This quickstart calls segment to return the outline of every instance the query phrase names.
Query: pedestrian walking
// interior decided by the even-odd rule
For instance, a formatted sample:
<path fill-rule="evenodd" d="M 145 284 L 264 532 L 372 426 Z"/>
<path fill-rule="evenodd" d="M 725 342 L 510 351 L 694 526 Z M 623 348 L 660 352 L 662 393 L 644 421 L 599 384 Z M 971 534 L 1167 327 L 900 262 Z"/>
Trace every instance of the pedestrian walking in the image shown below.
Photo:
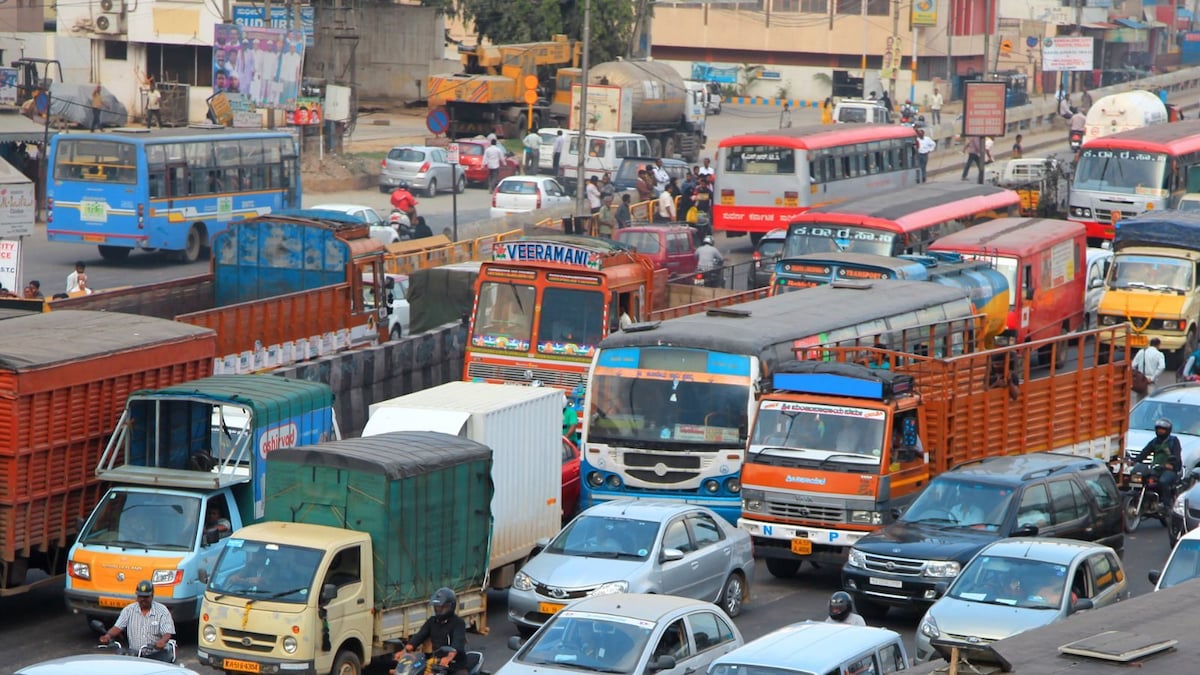
<path fill-rule="evenodd" d="M 146 124 L 147 128 L 151 128 L 156 120 L 160 129 L 163 127 L 161 115 L 161 110 L 162 94 L 152 82 L 150 88 L 147 94 L 147 105 Z"/>
<path fill-rule="evenodd" d="M 1020 159 L 1023 155 L 1023 148 L 1022 144 L 1023 138 L 1023 134 L 1017 134 L 1012 148 L 1011 159 Z"/>
<path fill-rule="evenodd" d="M 930 107 L 932 124 L 937 125 L 941 124 L 941 112 L 944 101 L 943 97 L 939 90 L 935 87 L 933 94 L 930 100 Z"/>
<path fill-rule="evenodd" d="M 831 125 L 834 123 L 833 116 L 834 103 L 832 97 L 827 97 L 821 107 L 821 125 Z"/>
<path fill-rule="evenodd" d="M 918 176 L 918 182 L 923 183 L 927 181 L 927 166 L 930 153 L 936 150 L 936 141 L 926 135 L 924 129 L 917 128 Z"/>
<path fill-rule="evenodd" d="M 599 185 L 599 178 L 594 175 L 589 178 L 585 188 L 585 193 L 591 214 L 598 214 L 602 205 L 602 196 Z"/>
<path fill-rule="evenodd" d="M 885 89 L 880 96 L 879 101 L 885 108 L 889 113 L 894 111 L 894 107 L 889 95 L 889 94 Z"/>
<path fill-rule="evenodd" d="M 102 90 L 101 86 L 97 84 L 94 89 L 91 96 L 91 102 L 92 114 L 90 131 L 94 132 L 102 128 L 101 121 L 101 115 L 103 111 L 103 103 Z"/>
<path fill-rule="evenodd" d="M 536 131 L 530 130 L 523 140 L 523 144 L 525 151 L 525 160 L 524 165 L 526 174 L 531 175 L 536 174 L 539 168 L 540 136 Z"/>
<path fill-rule="evenodd" d="M 1156 337 L 1151 339 L 1148 346 L 1144 348 L 1134 357 L 1131 365 L 1134 372 L 1133 377 L 1133 387 L 1134 393 L 1139 395 L 1138 400 L 1153 393 L 1157 377 L 1166 370 L 1165 357 L 1159 349 L 1162 341 Z"/>
<path fill-rule="evenodd" d="M 790 128 L 792 125 L 790 103 L 785 102 L 780 115 L 779 128 Z"/>
<path fill-rule="evenodd" d="M 967 180 L 972 163 L 978 167 L 978 183 L 982 184 L 984 171 L 982 142 L 980 137 L 976 136 L 970 136 L 964 148 L 964 153 L 968 155 L 962 171 L 961 180 Z"/>
<path fill-rule="evenodd" d="M 485 165 L 488 170 L 488 181 L 489 191 L 494 191 L 499 181 L 500 168 L 504 161 L 504 151 L 500 148 L 496 139 L 492 139 L 489 146 L 484 150 L 483 159 Z"/>
<path fill-rule="evenodd" d="M 557 133 L 553 146 L 552 155 L 552 171 L 555 176 L 559 176 L 560 155 L 566 139 L 561 128 Z"/>

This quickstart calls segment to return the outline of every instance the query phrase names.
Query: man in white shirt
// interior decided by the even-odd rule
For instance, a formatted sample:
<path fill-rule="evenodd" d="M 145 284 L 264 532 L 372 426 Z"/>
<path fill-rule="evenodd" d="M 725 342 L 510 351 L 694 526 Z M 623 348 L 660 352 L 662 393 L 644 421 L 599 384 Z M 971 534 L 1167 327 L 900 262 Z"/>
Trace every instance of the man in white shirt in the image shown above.
<path fill-rule="evenodd" d="M 136 651 L 146 647 L 158 651 L 145 657 L 174 664 L 176 657 L 176 646 L 173 637 L 176 631 L 170 611 L 162 604 L 154 601 L 154 589 L 150 581 L 144 579 L 136 585 L 136 602 L 124 607 L 113 627 L 100 636 L 100 643 L 106 644 L 124 632 L 127 636 L 128 647 Z"/>
<path fill-rule="evenodd" d="M 932 124 L 937 125 L 941 124 L 941 119 L 940 115 L 944 100 L 938 89 L 936 87 L 930 100 L 930 107 Z"/>
<path fill-rule="evenodd" d="M 918 182 L 922 183 L 927 181 L 927 166 L 929 154 L 936 149 L 936 141 L 926 135 L 923 129 L 917 128 L 917 134 L 918 170 L 919 168 Z"/>
<path fill-rule="evenodd" d="M 566 141 L 566 139 L 561 128 L 558 132 L 553 144 L 552 167 L 552 173 L 557 177 L 559 173 L 560 155 Z"/>
<path fill-rule="evenodd" d="M 670 181 L 670 176 L 662 165 L 662 159 L 656 159 L 653 169 L 653 176 L 657 184 L 657 189 L 664 192 Z"/>
<path fill-rule="evenodd" d="M 699 168 L 697 174 L 700 175 L 713 176 L 715 173 L 714 169 L 710 166 L 710 159 L 706 157 L 703 160 L 703 166 Z"/>
<path fill-rule="evenodd" d="M 483 161 L 488 170 L 488 179 L 489 191 L 494 191 L 499 180 L 500 169 L 503 163 L 505 155 L 503 150 L 499 147 L 496 139 L 492 139 L 490 144 L 485 150 L 483 154 Z"/>
<path fill-rule="evenodd" d="M 663 189 L 657 199 L 656 222 L 663 222 L 667 223 L 676 222 L 676 210 L 674 196 L 670 190 Z"/>
<path fill-rule="evenodd" d="M 535 131 L 531 130 L 524 138 L 522 142 L 525 149 L 525 173 L 528 175 L 536 174 L 539 167 L 539 156 L 541 140 L 540 135 Z"/>
<path fill-rule="evenodd" d="M 74 271 L 68 275 L 66 282 L 66 287 L 65 292 L 69 294 L 77 290 L 78 284 L 78 279 L 80 275 L 84 275 L 86 267 L 85 263 L 81 261 L 77 261 L 74 267 Z"/>
<path fill-rule="evenodd" d="M 585 190 L 585 194 L 592 214 L 596 214 L 600 211 L 602 204 L 602 197 L 597 176 L 593 175 L 588 180 Z"/>
<path fill-rule="evenodd" d="M 1157 377 L 1165 371 L 1166 367 L 1164 354 L 1158 349 L 1162 341 L 1156 337 L 1150 340 L 1149 346 L 1141 350 L 1134 358 L 1131 366 L 1147 378 L 1150 388 L 1147 395 L 1153 392 Z"/>

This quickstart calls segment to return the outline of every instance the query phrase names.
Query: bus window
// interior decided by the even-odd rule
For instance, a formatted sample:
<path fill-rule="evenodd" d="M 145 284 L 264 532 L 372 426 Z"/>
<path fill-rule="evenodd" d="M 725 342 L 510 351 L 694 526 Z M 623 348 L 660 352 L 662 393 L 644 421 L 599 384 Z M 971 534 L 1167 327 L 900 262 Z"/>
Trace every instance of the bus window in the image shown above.
<path fill-rule="evenodd" d="M 598 344 L 603 337 L 603 327 L 605 298 L 603 294 L 597 291 L 547 287 L 543 292 L 540 319 L 537 333 L 539 342 L 551 342 L 593 346 Z"/>
<path fill-rule="evenodd" d="M 513 348 L 526 349 L 531 338 L 536 292 L 534 286 L 492 282 L 486 282 L 481 286 L 478 298 L 475 331 L 476 336 L 494 338 L 503 338 L 506 344 L 499 344 L 502 348 L 507 345 Z"/>
<path fill-rule="evenodd" d="M 136 183 L 136 161 L 134 157 L 134 148 L 128 144 L 115 141 L 106 141 L 78 139 L 59 141 L 54 174 L 55 180 L 80 180 L 121 183 Z"/>
<path fill-rule="evenodd" d="M 729 148 L 726 157 L 726 170 L 730 172 L 766 175 L 790 175 L 796 172 L 795 153 L 794 149 L 766 146 L 735 146 Z"/>

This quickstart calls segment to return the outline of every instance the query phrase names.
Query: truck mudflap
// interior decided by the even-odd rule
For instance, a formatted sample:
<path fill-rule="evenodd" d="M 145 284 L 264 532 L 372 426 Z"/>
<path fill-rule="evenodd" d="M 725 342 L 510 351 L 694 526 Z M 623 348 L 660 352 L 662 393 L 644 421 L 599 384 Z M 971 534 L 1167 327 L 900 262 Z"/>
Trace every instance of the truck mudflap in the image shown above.
<path fill-rule="evenodd" d="M 779 559 L 829 564 L 834 563 L 840 564 L 845 562 L 850 547 L 870 532 L 827 529 L 798 525 L 787 525 L 757 521 L 741 518 L 737 522 L 738 527 L 750 533 L 753 541 L 755 558 L 768 559 Z"/>

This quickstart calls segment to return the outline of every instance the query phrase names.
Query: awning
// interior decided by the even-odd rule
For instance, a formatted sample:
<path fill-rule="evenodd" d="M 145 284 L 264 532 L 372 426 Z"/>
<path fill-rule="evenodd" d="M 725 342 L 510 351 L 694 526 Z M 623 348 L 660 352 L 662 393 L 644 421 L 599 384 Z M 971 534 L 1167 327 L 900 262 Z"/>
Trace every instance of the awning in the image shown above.
<path fill-rule="evenodd" d="M 1129 28 L 1138 29 L 1144 30 L 1150 27 L 1146 24 L 1134 19 L 1124 18 L 1116 18 L 1114 21 Z"/>
<path fill-rule="evenodd" d="M 45 138 L 55 136 L 57 132 L 52 126 L 47 137 L 45 128 L 41 125 L 18 113 L 0 113 L 0 143 L 9 142 L 18 142 L 41 143 Z"/>

